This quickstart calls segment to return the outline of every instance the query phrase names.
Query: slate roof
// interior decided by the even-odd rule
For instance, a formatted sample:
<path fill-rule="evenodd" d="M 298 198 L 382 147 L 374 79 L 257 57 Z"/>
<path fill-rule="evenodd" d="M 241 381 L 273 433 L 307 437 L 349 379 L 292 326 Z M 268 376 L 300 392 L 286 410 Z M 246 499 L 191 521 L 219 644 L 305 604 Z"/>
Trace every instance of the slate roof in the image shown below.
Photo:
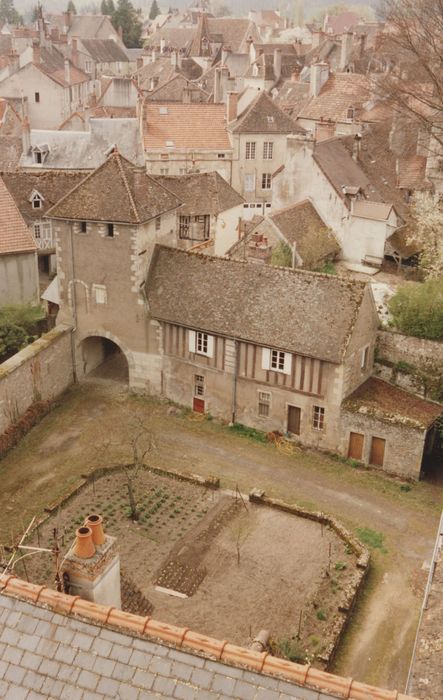
<path fill-rule="evenodd" d="M 231 145 L 226 126 L 226 109 L 224 104 L 194 103 L 183 104 L 171 103 L 151 103 L 146 101 L 144 107 L 144 119 L 143 126 L 145 150 L 158 149 L 164 149 L 168 147 L 166 141 L 173 143 L 173 148 L 184 149 L 231 150 Z"/>
<path fill-rule="evenodd" d="M 284 111 L 294 118 L 298 116 L 303 108 L 309 100 L 309 84 L 292 80 L 287 80 L 282 85 L 273 101 Z"/>
<path fill-rule="evenodd" d="M 90 77 L 81 70 L 77 68 L 70 62 L 70 82 L 66 81 L 65 76 L 65 59 L 62 53 L 55 48 L 49 49 L 42 47 L 40 49 L 40 62 L 33 64 L 35 67 L 63 87 L 67 87 L 89 81 Z M 23 68 L 25 70 L 26 64 Z"/>
<path fill-rule="evenodd" d="M 129 59 L 123 48 L 117 44 L 117 42 L 111 39 L 83 39 L 82 44 L 93 60 L 99 63 L 123 62 L 128 63 Z"/>
<path fill-rule="evenodd" d="M 36 244 L 25 223 L 9 191 L 0 177 L 0 255 L 30 252 L 34 252 L 37 248 Z"/>
<path fill-rule="evenodd" d="M 340 196 L 344 196 L 342 187 L 355 187 L 362 190 L 368 198 L 374 201 L 381 201 L 382 198 L 370 179 L 359 165 L 353 158 L 341 139 L 337 137 L 334 137 L 315 144 L 313 155 L 315 161 Z"/>
<path fill-rule="evenodd" d="M 225 17 L 223 18 L 208 18 L 208 24 L 211 34 L 217 34 L 222 36 L 222 43 L 230 46 L 232 52 L 239 52 L 240 48 L 244 49 L 243 43 L 251 36 L 255 41 L 259 38 L 255 24 L 246 18 L 239 18 Z"/>
<path fill-rule="evenodd" d="M 91 119 L 89 125 L 90 131 L 79 131 L 31 130 L 31 141 L 32 147 L 48 143 L 49 151 L 44 163 L 44 169 L 94 170 L 106 160 L 106 151 L 113 145 L 117 145 L 122 155 L 132 162 L 139 164 L 144 164 L 143 146 L 137 119 L 101 118 Z M 31 153 L 23 153 L 20 162 L 20 167 L 41 169 L 41 166 L 36 166 Z"/>
<path fill-rule="evenodd" d="M 251 78 L 254 77 L 258 77 L 267 80 L 275 81 L 283 79 L 290 78 L 294 72 L 300 72 L 301 68 L 300 58 L 295 54 L 282 54 L 281 59 L 281 73 L 279 77 L 275 74 L 274 67 L 274 54 L 265 53 L 261 55 L 250 65 L 245 73 L 245 77 Z"/>
<path fill-rule="evenodd" d="M 359 15 L 354 12 L 349 11 L 345 11 L 336 15 L 332 14 L 327 16 L 325 31 L 335 34 L 340 34 L 352 30 L 355 25 L 360 21 Z"/>
<path fill-rule="evenodd" d="M 133 165 L 115 149 L 103 164 L 66 195 L 46 215 L 51 218 L 128 223 L 138 224 L 146 222 L 180 206 L 182 201 L 147 174 L 144 169 Z"/>
<path fill-rule="evenodd" d="M 191 44 L 195 31 L 195 27 L 175 27 L 165 26 L 155 32 L 147 39 L 146 44 L 151 47 L 159 47 L 161 39 L 164 39 L 168 48 L 174 49 L 187 49 Z"/>
<path fill-rule="evenodd" d="M 170 57 L 159 57 L 153 62 L 149 63 L 138 70 L 135 75 L 135 78 L 139 87 L 144 90 L 151 90 L 151 78 L 158 79 L 158 87 L 166 83 L 177 75 L 182 75 L 189 80 L 196 80 L 202 75 L 202 68 L 191 58 L 182 58 L 181 63 L 181 67 L 172 66 Z"/>
<path fill-rule="evenodd" d="M 251 103 L 237 118 L 233 124 L 229 126 L 231 132 L 237 134 L 246 133 L 286 134 L 305 133 L 304 129 L 299 126 L 286 114 L 278 106 L 267 93 L 261 91 Z"/>
<path fill-rule="evenodd" d="M 351 107 L 357 110 L 355 118 L 361 117 L 365 105 L 371 97 L 371 80 L 366 76 L 355 73 L 337 73 L 330 75 L 317 96 L 313 97 L 302 110 L 298 117 L 308 119 L 319 120 L 326 118 L 336 122 L 347 122 L 347 110 Z"/>
<path fill-rule="evenodd" d="M 216 172 L 212 172 L 172 177 L 161 176 L 154 178 L 178 197 L 184 203 L 180 210 L 180 215 L 201 215 L 208 214 L 216 216 L 222 212 L 244 203 L 243 197 L 239 194 Z"/>
<path fill-rule="evenodd" d="M 84 179 L 86 173 L 71 171 L 39 171 L 35 172 L 23 171 L 4 173 L 2 177 L 5 184 L 12 196 L 22 216 L 28 224 L 36 220 L 41 220 L 44 214 L 66 194 Z M 32 191 L 37 191 L 43 198 L 42 207 L 34 209 L 30 200 Z"/>
<path fill-rule="evenodd" d="M 366 288 L 364 283 L 316 273 L 244 262 L 195 254 L 162 246 L 156 246 L 148 275 L 145 289 L 151 314 L 157 319 L 208 332 L 293 352 L 336 363 L 342 361 Z"/>
<path fill-rule="evenodd" d="M 439 404 L 421 398 L 389 383 L 375 377 L 371 377 L 365 382 L 343 402 L 343 407 L 352 412 L 356 412 L 371 416 L 390 423 L 397 423 L 406 426 L 427 429 L 443 414 L 443 406 Z"/>
<path fill-rule="evenodd" d="M 320 216 L 310 200 L 305 200 L 294 205 L 285 208 L 270 215 L 271 220 L 291 246 L 295 243 L 297 252 L 301 257 L 305 266 L 320 261 L 328 256 L 337 254 L 341 249 L 334 235 Z"/>

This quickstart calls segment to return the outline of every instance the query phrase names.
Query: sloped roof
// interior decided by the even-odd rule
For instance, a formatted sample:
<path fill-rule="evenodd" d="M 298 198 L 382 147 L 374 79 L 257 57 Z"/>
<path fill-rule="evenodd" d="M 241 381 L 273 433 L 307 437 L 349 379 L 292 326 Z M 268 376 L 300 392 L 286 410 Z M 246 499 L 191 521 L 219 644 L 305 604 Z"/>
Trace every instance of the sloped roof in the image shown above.
<path fill-rule="evenodd" d="M 354 12 L 350 11 L 345 11 L 338 14 L 333 14 L 327 15 L 327 19 L 325 21 L 325 30 L 333 34 L 341 34 L 351 30 L 360 20 L 360 16 Z"/>
<path fill-rule="evenodd" d="M 204 12 L 200 12 L 198 18 L 197 27 L 190 47 L 188 53 L 189 56 L 197 56 L 197 57 L 210 54 L 209 41 L 210 43 L 210 32 L 208 24 L 208 15 Z M 204 51 L 203 42 L 207 42 L 206 50 Z"/>
<path fill-rule="evenodd" d="M 183 93 L 186 88 L 192 91 L 191 102 L 206 102 L 210 99 L 210 94 L 204 90 L 195 83 L 188 80 L 182 74 L 176 74 L 174 77 L 146 95 L 146 100 L 154 102 L 183 102 Z M 194 99 L 197 95 L 198 99 Z"/>
<path fill-rule="evenodd" d="M 376 220 L 386 221 L 388 219 L 393 207 L 392 203 L 387 203 L 364 200 L 358 200 L 354 202 L 352 209 L 352 214 L 357 217 L 362 218 L 368 218 Z"/>
<path fill-rule="evenodd" d="M 443 413 L 443 405 L 432 402 L 421 398 L 387 382 L 375 377 L 371 377 L 353 392 L 343 403 L 343 407 L 351 411 L 360 413 L 374 417 L 386 422 L 425 429 L 431 426 Z"/>
<path fill-rule="evenodd" d="M 254 39 L 258 39 L 258 34 L 255 24 L 246 18 L 238 18 L 227 17 L 223 18 L 208 18 L 208 24 L 211 34 L 217 34 L 222 36 L 222 43 L 230 46 L 232 52 L 238 52 L 244 41 L 250 37 Z"/>
<path fill-rule="evenodd" d="M 275 103 L 267 93 L 261 91 L 246 109 L 239 115 L 234 123 L 229 127 L 232 132 L 237 134 L 246 133 L 260 133 L 273 134 L 278 133 L 282 134 L 305 133 L 304 129 L 299 126 L 286 114 Z"/>
<path fill-rule="evenodd" d="M 330 255 L 338 254 L 340 247 L 334 235 L 320 216 L 310 200 L 305 200 L 294 205 L 285 208 L 270 215 L 271 220 L 291 246 L 295 244 L 297 252 L 303 260 L 305 266 L 318 262 Z"/>
<path fill-rule="evenodd" d="M 181 205 L 181 201 L 172 193 L 146 174 L 145 170 L 132 164 L 120 155 L 119 150 L 114 150 L 103 164 L 60 200 L 46 215 L 51 218 L 128 223 L 141 224 Z"/>
<path fill-rule="evenodd" d="M 191 44 L 195 31 L 195 27 L 175 27 L 166 25 L 161 28 L 152 34 L 146 41 L 147 45 L 156 47 L 160 46 L 160 42 L 163 38 L 168 48 L 183 49 L 187 49 Z"/>
<path fill-rule="evenodd" d="M 51 171 L 51 170 L 32 172 L 20 170 L 16 172 L 6 173 L 2 175 L 5 184 L 12 196 L 21 214 L 28 223 L 37 220 L 41 220 L 42 216 L 64 196 L 83 180 L 85 176 L 85 172 L 67 171 Z M 42 207 L 34 209 L 30 200 L 32 191 L 37 191 L 43 198 Z"/>
<path fill-rule="evenodd" d="M 316 273 L 212 257 L 156 245 L 145 287 L 151 314 L 157 319 L 274 348 L 295 352 L 334 363 L 340 363 L 346 349 L 366 288 L 364 283 Z"/>
<path fill-rule="evenodd" d="M 382 199 L 376 188 L 370 179 L 351 155 L 340 138 L 336 137 L 322 141 L 316 144 L 313 153 L 313 158 L 340 196 L 343 197 L 343 187 L 354 187 L 360 189 L 365 193 L 367 197 L 374 201 L 381 201 Z"/>
<path fill-rule="evenodd" d="M 282 85 L 273 101 L 279 106 L 279 107 L 290 115 L 290 116 L 297 117 L 309 99 L 309 84 L 293 80 L 286 80 Z"/>
<path fill-rule="evenodd" d="M 65 72 L 65 59 L 62 53 L 54 48 L 49 49 L 42 47 L 40 49 L 40 62 L 36 63 L 34 61 L 33 65 L 53 80 L 64 87 L 89 81 L 90 77 L 76 67 L 69 61 L 70 67 L 70 82 L 66 81 Z"/>
<path fill-rule="evenodd" d="M 35 242 L 10 193 L 2 179 L 0 177 L 0 255 L 19 253 L 31 252 L 35 251 L 37 247 Z"/>
<path fill-rule="evenodd" d="M 371 97 L 371 80 L 366 76 L 355 73 L 332 73 L 321 89 L 319 95 L 313 97 L 302 110 L 299 117 L 309 119 L 319 120 L 323 118 L 346 123 L 347 117 L 347 110 L 351 107 L 357 110 L 356 115 L 357 120 L 361 115 L 358 110 L 363 111 L 364 105 Z"/>
<path fill-rule="evenodd" d="M 82 44 L 94 61 L 103 63 L 110 62 L 128 62 L 129 58 L 123 48 L 117 44 L 117 42 L 112 39 L 83 39 Z"/>
<path fill-rule="evenodd" d="M 180 210 L 180 215 L 199 215 L 210 214 L 216 216 L 224 211 L 243 204 L 244 200 L 242 196 L 235 191 L 217 172 L 212 172 L 172 177 L 161 176 L 154 178 L 172 192 L 184 203 Z"/>
<path fill-rule="evenodd" d="M 169 147 L 165 141 L 172 142 L 174 148 L 221 150 L 231 150 L 231 145 L 226 128 L 225 111 L 225 105 L 221 104 L 197 103 L 180 104 L 174 103 L 151 103 L 146 101 L 144 107 L 144 121 L 143 125 L 145 150 Z"/>

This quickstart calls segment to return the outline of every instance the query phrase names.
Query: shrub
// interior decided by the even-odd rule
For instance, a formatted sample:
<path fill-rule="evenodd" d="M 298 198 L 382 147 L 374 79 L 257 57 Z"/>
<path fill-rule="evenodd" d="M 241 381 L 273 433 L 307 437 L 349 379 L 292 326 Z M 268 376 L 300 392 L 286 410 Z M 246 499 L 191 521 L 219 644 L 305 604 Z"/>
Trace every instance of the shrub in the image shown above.
<path fill-rule="evenodd" d="M 292 267 L 292 252 L 290 246 L 283 242 L 281 242 L 273 248 L 271 256 L 271 264 L 275 266 L 288 267 Z"/>
<path fill-rule="evenodd" d="M 42 308 L 38 306 L 33 306 L 29 305 L 15 305 L 5 306 L 0 308 L 0 362 L 7 359 L 31 342 L 39 335 L 39 324 L 44 318 L 44 312 Z"/>
<path fill-rule="evenodd" d="M 318 620 L 322 621 L 326 621 L 327 617 L 326 613 L 322 610 L 318 610 L 316 614 Z"/>
<path fill-rule="evenodd" d="M 285 638 L 287 639 L 282 639 L 277 642 L 277 647 L 281 654 L 285 657 L 294 662 L 304 662 L 306 658 L 306 654 L 301 644 L 298 640 Z"/>
<path fill-rule="evenodd" d="M 261 431 L 251 428 L 239 423 L 235 423 L 230 426 L 230 430 L 238 434 L 264 443 L 268 441 L 265 433 Z"/>
<path fill-rule="evenodd" d="M 443 278 L 438 279 L 430 279 L 423 283 L 407 285 L 399 288 L 397 292 L 391 299 L 388 305 L 396 326 L 400 331 L 413 336 L 431 339 L 438 339 L 443 337 Z"/>

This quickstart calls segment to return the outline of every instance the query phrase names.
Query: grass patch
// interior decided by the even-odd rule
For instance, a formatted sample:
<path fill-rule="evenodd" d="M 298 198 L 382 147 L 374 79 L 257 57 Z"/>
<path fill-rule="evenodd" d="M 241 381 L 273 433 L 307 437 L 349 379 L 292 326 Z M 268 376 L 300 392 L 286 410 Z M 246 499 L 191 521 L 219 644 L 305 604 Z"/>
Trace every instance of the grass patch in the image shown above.
<path fill-rule="evenodd" d="M 229 426 L 229 430 L 234 433 L 241 436 L 263 443 L 267 443 L 266 435 L 264 432 L 251 428 L 239 423 L 234 423 L 233 425 Z"/>
<path fill-rule="evenodd" d="M 364 544 L 373 549 L 378 549 L 384 553 L 388 553 L 384 546 L 384 535 L 380 533 L 369 528 L 357 528 L 356 532 L 358 537 Z"/>

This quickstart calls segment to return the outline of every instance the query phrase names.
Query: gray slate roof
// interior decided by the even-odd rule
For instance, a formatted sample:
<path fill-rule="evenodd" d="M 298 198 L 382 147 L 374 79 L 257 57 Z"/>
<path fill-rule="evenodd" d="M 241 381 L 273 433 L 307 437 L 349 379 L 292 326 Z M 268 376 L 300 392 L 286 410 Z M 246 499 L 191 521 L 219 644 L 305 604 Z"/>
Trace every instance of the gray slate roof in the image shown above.
<path fill-rule="evenodd" d="M 288 682 L 211 660 L 55 613 L 49 610 L 0 594 L 0 697 L 4 700 L 46 700 L 53 697 L 62 700 L 156 700 L 178 698 L 188 700 L 317 700 L 331 696 L 306 688 L 302 689 Z"/>
<path fill-rule="evenodd" d="M 368 175 L 364 172 L 360 166 L 352 157 L 350 153 L 340 138 L 335 137 L 316 144 L 313 155 L 315 161 L 340 196 L 344 196 L 342 187 L 356 187 L 362 190 L 367 198 L 373 201 L 381 201 L 382 198 Z"/>
<path fill-rule="evenodd" d="M 119 46 L 113 39 L 83 39 L 82 44 L 93 60 L 101 63 L 120 62 L 128 62 L 128 56 L 121 46 Z"/>
<path fill-rule="evenodd" d="M 365 293 L 365 283 L 322 274 L 194 254 L 157 244 L 148 274 L 145 290 L 151 314 L 157 319 L 208 332 L 248 341 L 264 346 L 282 349 L 336 363 L 341 362 Z"/>

